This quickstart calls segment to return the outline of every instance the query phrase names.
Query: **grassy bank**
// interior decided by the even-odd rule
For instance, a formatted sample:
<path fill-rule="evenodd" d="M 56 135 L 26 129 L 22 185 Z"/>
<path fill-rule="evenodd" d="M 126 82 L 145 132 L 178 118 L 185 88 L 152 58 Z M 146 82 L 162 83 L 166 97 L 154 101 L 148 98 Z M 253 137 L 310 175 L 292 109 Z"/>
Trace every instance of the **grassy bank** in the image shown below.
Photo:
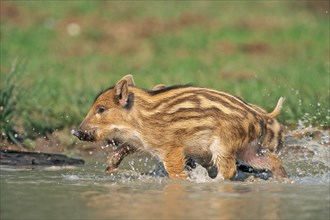
<path fill-rule="evenodd" d="M 278 119 L 288 125 L 297 125 L 299 119 L 305 123 L 325 127 L 330 127 L 329 106 L 329 12 L 326 12 L 328 1 L 317 1 L 313 3 L 286 1 L 218 1 L 165 2 L 153 1 L 137 2 L 97 1 L 1 1 L 1 93 L 8 85 L 4 80 L 11 71 L 14 59 L 24 63 L 22 73 L 13 82 L 19 84 L 13 115 L 8 119 L 3 119 L 1 127 L 10 122 L 21 136 L 33 138 L 58 129 L 77 126 L 83 118 L 99 91 L 112 85 L 126 73 L 133 74 L 138 86 L 149 88 L 158 83 L 173 84 L 182 84 L 191 83 L 224 91 L 237 95 L 250 102 L 271 110 L 280 96 L 286 97 L 283 114 Z"/>

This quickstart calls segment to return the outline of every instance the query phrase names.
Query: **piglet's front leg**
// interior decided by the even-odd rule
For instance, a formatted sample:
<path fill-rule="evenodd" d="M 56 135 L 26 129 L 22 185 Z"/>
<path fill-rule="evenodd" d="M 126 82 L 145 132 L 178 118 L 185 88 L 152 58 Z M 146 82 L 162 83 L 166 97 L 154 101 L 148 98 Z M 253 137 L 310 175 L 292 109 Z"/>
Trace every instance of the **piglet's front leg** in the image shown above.
<path fill-rule="evenodd" d="M 136 149 L 127 145 L 123 144 L 119 146 L 118 146 L 116 150 L 115 150 L 107 156 L 106 168 L 106 172 L 108 173 L 112 173 L 117 169 L 121 162 L 126 156 L 135 152 L 136 150 Z"/>
<path fill-rule="evenodd" d="M 166 170 L 168 174 L 171 179 L 186 179 L 187 177 L 187 173 L 185 170 L 186 161 L 183 147 L 172 147 L 174 148 L 169 148 L 167 149 L 171 149 L 165 153 L 164 158 L 164 165 Z"/>

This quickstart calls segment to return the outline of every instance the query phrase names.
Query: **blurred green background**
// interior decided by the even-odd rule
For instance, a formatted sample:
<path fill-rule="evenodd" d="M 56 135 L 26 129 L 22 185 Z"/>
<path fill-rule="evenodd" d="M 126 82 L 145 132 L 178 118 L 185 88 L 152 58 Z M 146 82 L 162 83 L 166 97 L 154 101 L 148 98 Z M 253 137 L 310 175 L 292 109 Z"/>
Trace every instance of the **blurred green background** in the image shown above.
<path fill-rule="evenodd" d="M 149 88 L 156 84 L 163 83 L 169 85 L 190 83 L 232 93 L 271 112 L 280 96 L 286 96 L 286 101 L 279 120 L 286 125 L 295 127 L 300 124 L 329 128 L 329 6 L 329 1 L 122 1 L 1 1 L 1 83 L 0 106 L 2 140 L 7 136 L 25 138 L 35 138 L 59 129 L 68 129 L 78 126 L 87 112 L 98 92 L 112 85 L 125 74 L 133 74 L 138 87 Z"/>

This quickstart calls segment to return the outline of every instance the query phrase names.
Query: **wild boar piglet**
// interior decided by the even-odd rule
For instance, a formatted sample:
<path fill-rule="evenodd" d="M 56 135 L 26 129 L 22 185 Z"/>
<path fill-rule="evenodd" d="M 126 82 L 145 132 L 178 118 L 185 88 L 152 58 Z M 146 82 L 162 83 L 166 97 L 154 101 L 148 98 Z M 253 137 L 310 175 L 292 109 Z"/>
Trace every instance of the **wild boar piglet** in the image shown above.
<path fill-rule="evenodd" d="M 77 130 L 73 130 L 72 134 L 76 136 L 81 140 L 90 141 L 116 140 L 136 150 L 146 151 L 160 159 L 163 163 L 170 178 L 187 178 L 187 173 L 185 169 L 186 159 L 191 158 L 209 170 L 214 165 L 223 179 L 232 179 L 236 172 L 236 160 L 256 168 L 270 170 L 275 177 L 285 177 L 286 173 L 281 161 L 275 153 L 277 148 L 282 142 L 282 126 L 275 118 L 280 112 L 284 98 L 280 98 L 274 110 L 270 113 L 255 105 L 250 104 L 235 96 L 227 93 L 211 89 L 187 85 L 181 86 L 157 86 L 152 90 L 147 90 L 136 87 L 132 75 L 126 75 L 114 86 L 106 90 L 96 97 L 95 101 L 85 118 Z M 125 151 L 125 155 L 130 152 Z"/>

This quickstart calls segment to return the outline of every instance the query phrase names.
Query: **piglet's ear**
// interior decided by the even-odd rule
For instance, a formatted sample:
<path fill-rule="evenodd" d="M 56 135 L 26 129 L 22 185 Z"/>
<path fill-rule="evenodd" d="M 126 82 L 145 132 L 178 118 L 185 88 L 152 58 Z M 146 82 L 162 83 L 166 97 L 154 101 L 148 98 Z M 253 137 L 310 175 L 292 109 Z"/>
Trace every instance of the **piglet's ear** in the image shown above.
<path fill-rule="evenodd" d="M 128 84 L 128 86 L 135 86 L 135 83 L 132 75 L 128 75 L 124 76 L 121 80 L 126 80 Z"/>
<path fill-rule="evenodd" d="M 129 94 L 128 85 L 128 81 L 124 79 L 121 79 L 116 85 L 114 89 L 115 91 L 115 97 L 118 101 L 119 103 L 122 107 L 126 107 L 128 103 Z"/>

